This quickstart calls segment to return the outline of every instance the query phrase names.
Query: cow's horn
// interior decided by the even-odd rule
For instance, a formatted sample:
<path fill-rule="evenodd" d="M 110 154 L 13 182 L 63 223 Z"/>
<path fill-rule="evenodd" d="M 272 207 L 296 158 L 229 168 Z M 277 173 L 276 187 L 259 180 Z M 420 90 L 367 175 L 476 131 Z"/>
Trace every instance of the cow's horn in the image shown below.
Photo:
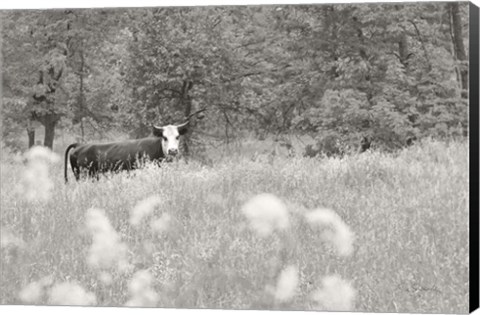
<path fill-rule="evenodd" d="M 154 124 L 153 129 L 153 134 L 156 136 L 161 137 L 163 134 L 164 129 L 163 127 L 155 126 Z"/>
<path fill-rule="evenodd" d="M 186 128 L 186 127 L 189 123 L 191 121 L 186 121 L 185 123 L 178 125 L 177 126 L 178 130 L 182 130 L 182 129 Z"/>
<path fill-rule="evenodd" d="M 180 135 L 184 135 L 187 131 L 187 125 L 188 125 L 190 121 L 186 121 L 185 123 L 178 125 L 177 124 L 177 129 Z"/>

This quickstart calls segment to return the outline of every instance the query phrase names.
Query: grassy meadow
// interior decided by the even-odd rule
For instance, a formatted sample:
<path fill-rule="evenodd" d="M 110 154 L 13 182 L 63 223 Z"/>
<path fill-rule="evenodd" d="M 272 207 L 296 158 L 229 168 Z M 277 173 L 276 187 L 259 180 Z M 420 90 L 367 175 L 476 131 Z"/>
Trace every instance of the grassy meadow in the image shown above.
<path fill-rule="evenodd" d="M 53 185 L 48 199 L 29 198 L 19 185 L 25 180 L 25 164 L 4 156 L 1 165 L 1 226 L 2 230 L 0 304 L 57 304 L 67 300 L 71 303 L 108 306 L 134 305 L 185 308 L 271 309 L 294 310 L 331 309 L 376 312 L 421 312 L 464 313 L 468 311 L 469 262 L 468 253 L 468 186 L 469 178 L 468 143 L 426 141 L 394 154 L 371 152 L 339 158 L 313 158 L 274 156 L 247 156 L 235 153 L 208 165 L 194 161 L 165 164 L 160 168 L 150 166 L 130 174 L 120 174 L 95 181 L 75 182 L 69 170 L 69 185 L 63 182 L 63 157 L 48 172 Z M 332 209 L 354 235 L 352 249 L 341 254 L 327 231 L 329 227 L 316 226 L 306 219 L 315 209 Z M 259 234 L 246 212 L 254 211 L 269 210 L 276 223 Z M 277 199 L 250 203 L 251 199 L 261 193 L 273 194 Z M 338 300 L 332 307 L 322 302 Z M 276 208 L 283 216 L 277 220 Z"/>

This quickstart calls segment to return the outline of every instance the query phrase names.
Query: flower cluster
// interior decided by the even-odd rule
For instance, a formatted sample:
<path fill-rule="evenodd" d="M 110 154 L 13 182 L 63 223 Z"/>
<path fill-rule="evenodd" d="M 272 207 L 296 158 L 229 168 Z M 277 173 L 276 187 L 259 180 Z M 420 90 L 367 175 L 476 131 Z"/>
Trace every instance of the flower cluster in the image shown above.
<path fill-rule="evenodd" d="M 248 219 L 251 227 L 259 236 L 266 237 L 276 230 L 286 230 L 289 226 L 289 218 L 287 209 L 284 203 L 274 195 L 264 193 L 266 194 L 261 194 L 254 197 L 244 204 L 241 210 L 242 212 Z"/>
<path fill-rule="evenodd" d="M 114 230 L 105 214 L 101 209 L 91 208 L 87 211 L 86 218 L 86 225 L 88 230 L 91 234 L 93 239 L 92 244 L 88 252 L 87 261 L 91 267 L 99 269 L 106 269 L 116 267 L 121 271 L 128 269 L 128 263 L 126 258 L 127 250 L 126 244 L 122 243 L 119 236 L 115 230 Z"/>
<path fill-rule="evenodd" d="M 328 209 L 323 209 L 321 208 L 308 213 L 305 216 L 307 221 L 312 225 L 322 226 L 328 229 L 322 232 L 322 237 L 325 241 L 334 245 L 339 255 L 344 256 L 349 256 L 353 251 L 354 234 L 346 224 L 342 220 L 339 215 L 332 210 Z"/>
<path fill-rule="evenodd" d="M 64 283 L 55 284 L 49 291 L 49 298 L 48 303 L 51 305 L 81 305 L 83 306 L 94 305 L 97 303 L 95 295 L 93 293 L 85 291 L 85 289 L 75 282 L 62 282 Z"/>
<path fill-rule="evenodd" d="M 57 154 L 54 153 L 45 147 L 39 146 L 34 146 L 25 154 L 26 166 L 23 172 L 19 189 L 27 201 L 31 202 L 38 201 L 48 201 L 51 197 L 54 186 L 54 184 L 49 175 L 50 166 L 55 163 L 57 163 L 60 159 Z"/>
<path fill-rule="evenodd" d="M 322 287 L 314 292 L 311 297 L 316 304 L 315 306 L 318 310 L 333 311 L 349 311 L 353 309 L 356 293 L 350 282 L 343 279 L 336 275 L 331 275 L 323 278 L 322 281 Z"/>
<path fill-rule="evenodd" d="M 290 223 L 287 207 L 279 198 L 271 194 L 260 194 L 251 199 L 240 209 L 248 220 L 251 228 L 261 237 L 268 236 L 276 230 L 284 230 L 288 228 Z M 302 211 L 292 212 L 302 214 L 302 218 L 310 225 L 323 228 L 321 235 L 322 239 L 329 244 L 333 245 L 338 255 L 347 257 L 353 253 L 354 234 L 349 227 L 335 211 L 328 209 L 320 208 L 306 213 Z M 351 283 L 335 275 L 325 276 L 321 281 L 322 287 L 313 292 L 310 296 L 314 303 L 314 307 L 319 310 L 338 311 L 348 311 L 353 309 L 356 295 Z M 291 264 L 281 271 L 275 288 L 267 285 L 267 291 L 272 294 L 276 303 L 288 303 L 294 298 L 297 292 L 299 283 L 299 271 L 297 266 Z M 282 238 L 284 242 L 289 238 Z"/>
<path fill-rule="evenodd" d="M 285 268 L 281 273 L 278 279 L 276 288 L 274 296 L 276 301 L 281 302 L 288 302 L 294 297 L 297 292 L 299 279 L 298 278 L 298 267 L 291 265 Z"/>
<path fill-rule="evenodd" d="M 138 226 L 141 223 L 142 219 L 153 213 L 153 212 L 157 206 L 161 203 L 161 198 L 158 196 L 152 196 L 148 198 L 141 201 L 131 210 L 130 215 L 130 224 L 134 226 Z"/>
<path fill-rule="evenodd" d="M 133 307 L 156 307 L 159 300 L 159 296 L 152 288 L 152 277 L 150 273 L 146 270 L 140 270 L 134 274 L 128 286 L 130 295 L 130 299 L 127 301 L 126 306 Z"/>

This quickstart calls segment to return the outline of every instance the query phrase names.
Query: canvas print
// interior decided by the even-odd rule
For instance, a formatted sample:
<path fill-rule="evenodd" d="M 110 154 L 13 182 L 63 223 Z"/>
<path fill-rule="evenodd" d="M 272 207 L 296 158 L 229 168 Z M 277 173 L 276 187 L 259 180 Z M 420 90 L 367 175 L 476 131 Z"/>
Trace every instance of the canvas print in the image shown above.
<path fill-rule="evenodd" d="M 332 4 L 1 10 L 1 16 L 1 219 L 0 304 L 280 310 L 441 313 L 468 313 L 471 301 L 469 290 L 478 286 L 478 279 L 470 279 L 471 263 L 478 264 L 478 258 L 470 258 L 469 234 L 479 228 L 469 223 L 469 180 L 471 128 L 479 123 L 469 119 L 472 90 L 478 94 L 478 60 L 476 76 L 468 71 L 473 52 L 478 57 L 478 31 L 470 26 L 478 21 L 478 8 L 466 2 Z"/>

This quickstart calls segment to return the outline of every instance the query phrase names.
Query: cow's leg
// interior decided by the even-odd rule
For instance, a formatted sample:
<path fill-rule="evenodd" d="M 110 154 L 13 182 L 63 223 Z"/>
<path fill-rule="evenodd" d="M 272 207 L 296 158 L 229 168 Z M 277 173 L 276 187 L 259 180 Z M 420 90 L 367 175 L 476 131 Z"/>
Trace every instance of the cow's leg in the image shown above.
<path fill-rule="evenodd" d="M 80 168 L 79 170 L 78 166 L 74 168 L 73 167 L 73 171 L 76 181 L 79 181 L 80 179 Z"/>
<path fill-rule="evenodd" d="M 88 169 L 88 177 L 90 177 L 92 179 L 97 179 L 98 182 L 99 178 L 99 172 L 100 172 L 98 163 L 94 162 L 93 161 Z"/>
<path fill-rule="evenodd" d="M 80 174 L 81 172 L 77 162 L 76 163 L 76 159 L 71 159 L 71 165 L 72 171 L 75 177 L 76 181 L 79 181 L 80 179 Z"/>

